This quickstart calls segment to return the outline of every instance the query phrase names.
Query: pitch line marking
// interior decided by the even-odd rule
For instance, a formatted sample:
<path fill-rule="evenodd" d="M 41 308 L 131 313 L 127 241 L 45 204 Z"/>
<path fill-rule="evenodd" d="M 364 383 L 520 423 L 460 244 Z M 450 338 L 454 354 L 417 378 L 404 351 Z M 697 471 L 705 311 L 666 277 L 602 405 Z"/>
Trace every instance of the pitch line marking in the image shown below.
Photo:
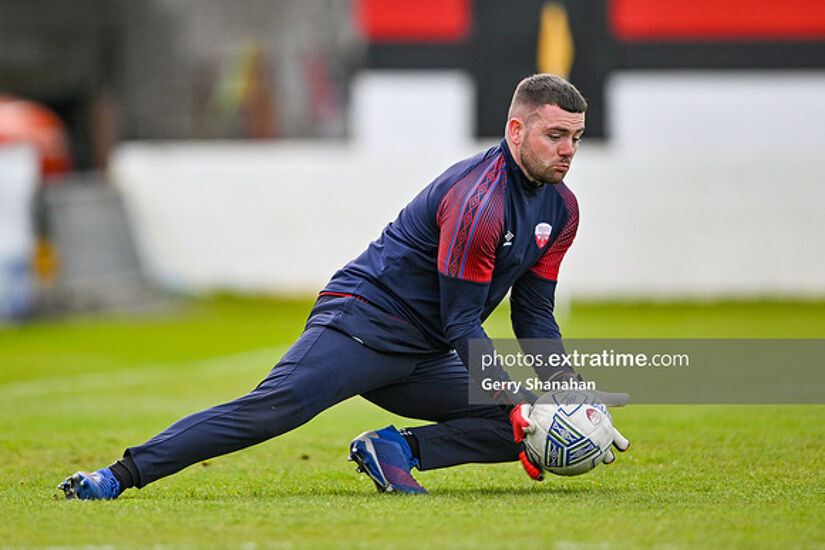
<path fill-rule="evenodd" d="M 150 364 L 146 366 L 100 372 L 50 377 L 0 384 L 0 399 L 38 397 L 43 395 L 121 388 L 143 384 L 155 379 L 161 378 L 190 369 L 198 369 L 198 378 L 225 375 L 229 372 L 240 372 L 255 369 L 263 370 L 268 366 L 261 364 L 266 361 L 270 369 L 287 350 L 289 346 L 277 346 L 208 358 L 188 361 Z M 231 367 L 231 371 L 226 370 Z"/>

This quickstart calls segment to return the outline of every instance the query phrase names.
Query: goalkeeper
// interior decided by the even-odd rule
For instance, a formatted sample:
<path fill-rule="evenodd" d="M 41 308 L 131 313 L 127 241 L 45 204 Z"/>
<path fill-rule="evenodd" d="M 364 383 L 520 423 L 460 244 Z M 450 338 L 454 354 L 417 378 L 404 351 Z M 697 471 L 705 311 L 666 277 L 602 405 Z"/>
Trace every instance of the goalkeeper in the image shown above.
<path fill-rule="evenodd" d="M 477 339 L 492 348 L 481 324 L 510 290 L 512 325 L 516 338 L 560 339 L 560 332 L 553 314 L 556 283 L 561 261 L 574 239 L 578 222 L 577 198 L 563 182 L 585 129 L 586 102 L 575 87 L 560 77 L 538 73 L 519 82 L 510 105 L 504 138 L 498 145 L 453 165 L 422 190 L 357 258 L 338 271 L 320 293 L 302 335 L 254 390 L 242 397 L 183 418 L 147 442 L 127 449 L 122 459 L 94 473 L 78 472 L 59 485 L 70 499 L 113 499 L 129 487 L 142 487 L 197 462 L 253 445 L 290 431 L 342 400 L 358 394 L 393 413 L 434 423 L 398 431 L 392 426 L 360 435 L 351 442 L 350 456 L 382 491 L 426 493 L 411 475 L 412 469 L 427 470 L 474 462 L 522 461 L 531 477 L 541 477 L 521 450 L 521 430 L 529 420 L 521 414 L 536 397 L 522 389 L 493 392 L 488 404 L 471 404 L 467 396 L 470 383 L 481 379 L 478 366 L 469 361 L 469 339 Z M 539 373 L 542 378 L 560 380 L 575 376 L 574 372 L 549 368 Z M 506 382 L 510 377 L 499 366 L 483 376 Z"/>

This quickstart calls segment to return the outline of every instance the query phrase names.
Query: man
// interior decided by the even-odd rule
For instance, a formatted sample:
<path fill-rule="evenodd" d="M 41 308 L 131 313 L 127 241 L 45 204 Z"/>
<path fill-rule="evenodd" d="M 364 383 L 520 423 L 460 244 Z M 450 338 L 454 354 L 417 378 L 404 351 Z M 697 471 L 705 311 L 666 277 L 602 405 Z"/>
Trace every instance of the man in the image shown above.
<path fill-rule="evenodd" d="M 472 462 L 521 461 L 530 476 L 540 480 L 541 472 L 526 457 L 521 444 L 522 430 L 529 422 L 529 406 L 536 398 L 524 390 L 492 392 L 490 403 L 472 404 L 468 397 L 470 383 L 480 380 L 479 366 L 470 361 L 469 339 L 477 339 L 483 347 L 492 349 L 481 324 L 510 290 L 513 328 L 517 338 L 561 338 L 553 313 L 556 280 L 562 258 L 575 237 L 579 212 L 574 195 L 563 183 L 584 131 L 586 102 L 576 88 L 561 78 L 539 73 L 519 83 L 510 106 L 504 140 L 497 146 L 454 165 L 419 193 L 360 256 L 338 271 L 320 294 L 302 335 L 263 381 L 246 396 L 181 419 L 145 444 L 127 449 L 122 460 L 91 474 L 79 471 L 59 485 L 69 498 L 112 499 L 131 486 L 141 487 L 199 461 L 253 445 L 296 428 L 334 404 L 357 394 L 394 413 L 435 423 L 398 432 L 393 426 L 359 435 L 351 444 L 349 455 L 383 492 L 426 493 L 410 474 L 413 467 L 424 470 Z M 544 379 L 566 379 L 576 376 L 568 370 L 550 369 L 539 372 Z M 510 378 L 499 366 L 485 372 L 483 376 L 505 382 Z"/>

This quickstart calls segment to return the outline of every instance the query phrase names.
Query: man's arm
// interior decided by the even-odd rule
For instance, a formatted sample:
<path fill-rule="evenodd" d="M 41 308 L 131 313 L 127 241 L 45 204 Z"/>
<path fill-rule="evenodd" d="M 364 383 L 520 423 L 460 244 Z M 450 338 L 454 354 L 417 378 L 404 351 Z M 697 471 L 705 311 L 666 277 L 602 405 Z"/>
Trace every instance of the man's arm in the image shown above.
<path fill-rule="evenodd" d="M 574 195 L 564 184 L 558 184 L 556 189 L 565 201 L 567 211 L 564 225 L 558 236 L 532 267 L 514 285 L 511 292 L 511 320 L 515 336 L 519 339 L 523 350 L 526 354 L 547 356 L 554 353 L 564 353 L 559 327 L 554 315 L 555 295 L 559 270 L 563 258 L 573 242 L 578 228 L 578 205 Z M 534 369 L 539 377 L 544 380 L 560 379 L 565 376 L 576 376 L 570 368 L 542 366 Z"/>
<path fill-rule="evenodd" d="M 481 353 L 492 353 L 494 347 L 481 326 L 481 318 L 492 278 L 496 251 L 503 227 L 504 191 L 500 183 L 505 169 L 503 155 L 497 155 L 468 173 L 447 192 L 440 203 L 437 216 L 437 225 L 439 230 L 438 271 L 441 322 L 445 335 L 465 365 L 476 384 L 486 377 L 501 382 L 510 382 L 510 377 L 499 364 L 481 372 L 481 365 L 470 362 L 469 339 L 479 339 L 485 348 Z M 535 397 L 530 392 L 506 390 L 502 392 L 490 391 L 491 397 L 508 409 L 522 401 L 534 401 Z"/>
<path fill-rule="evenodd" d="M 578 203 L 573 193 L 562 182 L 553 187 L 564 201 L 566 208 L 563 227 L 554 241 L 522 277 L 514 285 L 511 294 L 511 320 L 516 338 L 545 338 L 556 339 L 561 338 L 560 330 L 554 316 L 555 294 L 559 272 L 562 261 L 574 240 L 578 229 L 579 215 Z"/>
<path fill-rule="evenodd" d="M 521 277 L 512 288 L 510 297 L 512 326 L 515 336 L 520 339 L 533 338 L 548 338 L 557 339 L 562 337 L 554 315 L 556 281 L 543 278 L 531 270 Z"/>
<path fill-rule="evenodd" d="M 485 355 L 492 356 L 494 352 L 493 344 L 481 326 L 481 315 L 490 285 L 455 279 L 440 275 L 441 317 L 445 333 L 467 369 L 471 378 L 480 387 L 481 379 L 488 378 L 492 381 L 507 383 L 511 380 L 508 374 L 500 365 L 495 363 L 483 370 L 478 362 L 471 361 L 469 346 L 470 339 L 478 339 L 481 347 L 478 357 Z M 534 402 L 536 398 L 532 393 L 523 389 L 516 390 L 505 384 L 499 387 L 508 389 L 488 391 L 489 396 L 498 404 L 509 410 L 519 402 Z"/>

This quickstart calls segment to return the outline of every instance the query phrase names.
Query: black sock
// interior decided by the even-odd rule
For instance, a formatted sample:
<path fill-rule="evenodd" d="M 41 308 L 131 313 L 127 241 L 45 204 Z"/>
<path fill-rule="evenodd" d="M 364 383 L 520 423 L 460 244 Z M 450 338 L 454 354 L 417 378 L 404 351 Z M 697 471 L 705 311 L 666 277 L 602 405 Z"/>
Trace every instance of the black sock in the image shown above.
<path fill-rule="evenodd" d="M 408 444 L 411 450 L 412 457 L 420 461 L 420 450 L 419 443 L 416 437 L 408 429 L 404 429 L 400 432 Z"/>
<path fill-rule="evenodd" d="M 124 458 L 117 461 L 109 467 L 112 473 L 119 483 L 121 493 L 127 489 L 139 485 L 140 478 L 138 470 L 133 460 L 128 456 L 124 456 Z"/>

